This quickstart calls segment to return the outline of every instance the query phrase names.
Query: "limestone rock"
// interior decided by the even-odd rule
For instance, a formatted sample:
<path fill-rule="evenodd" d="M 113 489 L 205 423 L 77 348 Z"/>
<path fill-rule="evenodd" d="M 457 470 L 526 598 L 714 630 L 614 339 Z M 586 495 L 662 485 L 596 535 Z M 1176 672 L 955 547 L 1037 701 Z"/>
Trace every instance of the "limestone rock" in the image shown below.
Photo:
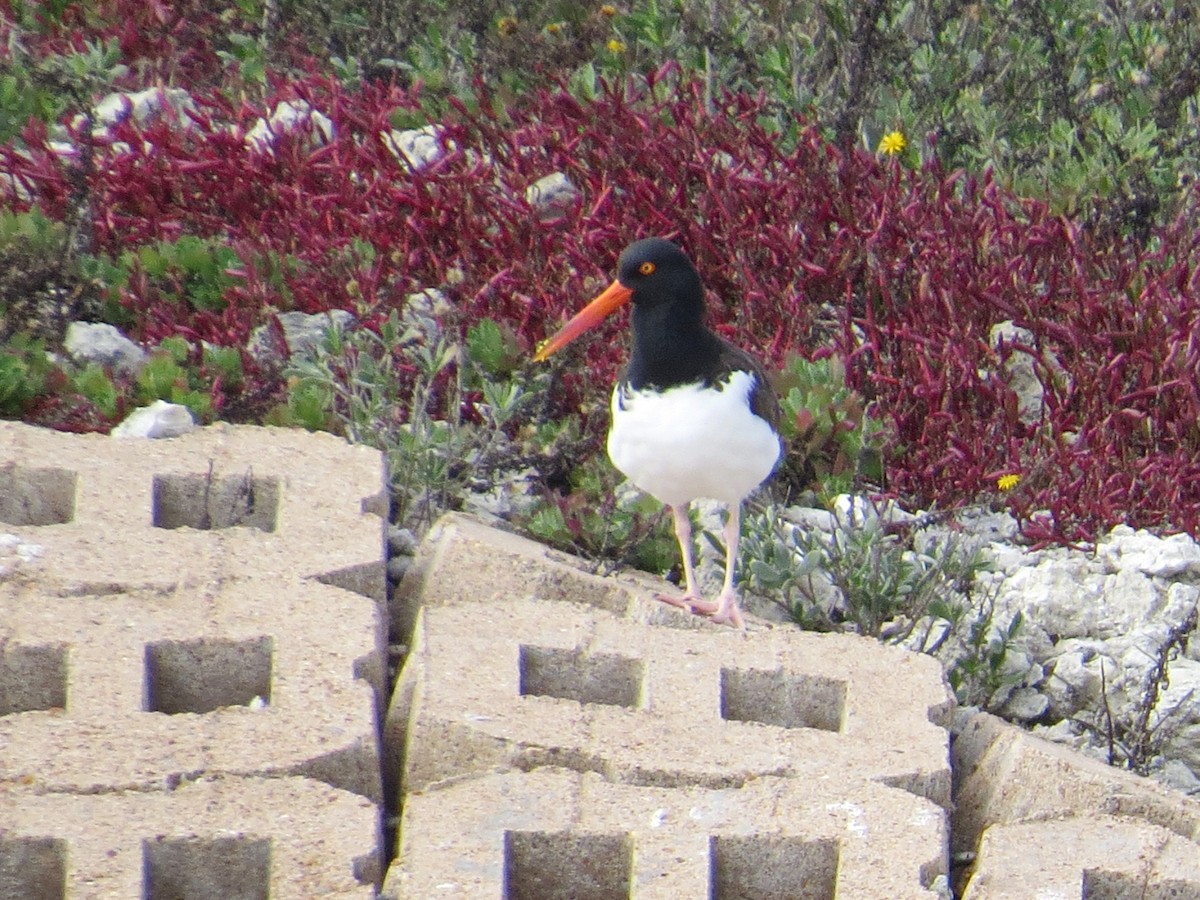
<path fill-rule="evenodd" d="M 309 147 L 315 147 L 333 140 L 335 130 L 332 120 L 304 100 L 280 101 L 268 119 L 259 118 L 244 138 L 245 144 L 253 151 L 270 154 L 279 135 L 306 131 Z"/>
<path fill-rule="evenodd" d="M 117 438 L 163 438 L 176 437 L 193 431 L 196 426 L 190 411 L 185 406 L 169 403 L 163 400 L 158 400 L 148 406 L 138 409 L 112 430 L 111 436 Z"/>
<path fill-rule="evenodd" d="M 135 343 L 120 332 L 114 325 L 76 321 L 68 326 L 64 341 L 64 349 L 73 360 L 81 364 L 93 363 L 108 366 L 117 371 L 134 375 L 145 361 L 146 353 Z"/>

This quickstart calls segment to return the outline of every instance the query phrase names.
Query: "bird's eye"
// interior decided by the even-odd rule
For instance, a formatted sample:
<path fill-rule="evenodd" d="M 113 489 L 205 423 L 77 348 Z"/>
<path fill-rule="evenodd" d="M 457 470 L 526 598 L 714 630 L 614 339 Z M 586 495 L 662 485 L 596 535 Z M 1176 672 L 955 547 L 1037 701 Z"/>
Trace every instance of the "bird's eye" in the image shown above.
<path fill-rule="evenodd" d="M 655 263 L 647 261 L 640 264 L 638 271 L 644 276 L 652 275 L 656 269 Z"/>

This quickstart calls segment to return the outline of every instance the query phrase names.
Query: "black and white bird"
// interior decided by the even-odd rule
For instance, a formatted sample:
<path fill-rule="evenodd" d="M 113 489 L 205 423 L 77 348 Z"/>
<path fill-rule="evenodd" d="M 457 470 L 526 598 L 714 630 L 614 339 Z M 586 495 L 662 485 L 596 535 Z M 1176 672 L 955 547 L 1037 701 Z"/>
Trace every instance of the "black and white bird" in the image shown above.
<path fill-rule="evenodd" d="M 670 507 L 682 556 L 685 579 L 684 596 L 660 594 L 657 599 L 708 616 L 712 621 L 744 628 L 735 579 L 742 501 L 772 473 L 781 455 L 778 401 L 759 363 L 747 353 L 716 335 L 705 326 L 702 282 L 693 264 L 672 241 L 651 237 L 629 245 L 620 255 L 616 280 L 538 349 L 534 359 L 544 360 L 627 303 L 632 303 L 633 352 L 612 393 L 608 454 L 615 465 L 632 483 Z M 699 497 L 726 503 L 728 510 L 724 531 L 726 564 L 723 590 L 714 602 L 700 594 L 695 573 L 689 503 Z"/>

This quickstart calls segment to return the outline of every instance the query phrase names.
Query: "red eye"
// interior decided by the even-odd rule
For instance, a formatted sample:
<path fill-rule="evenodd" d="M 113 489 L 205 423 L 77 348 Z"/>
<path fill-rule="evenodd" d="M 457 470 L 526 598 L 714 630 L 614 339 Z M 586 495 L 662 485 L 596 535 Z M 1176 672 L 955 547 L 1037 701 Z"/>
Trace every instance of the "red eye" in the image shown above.
<path fill-rule="evenodd" d="M 639 267 L 638 271 L 645 276 L 651 275 L 657 269 L 654 263 L 648 261 L 642 263 Z"/>

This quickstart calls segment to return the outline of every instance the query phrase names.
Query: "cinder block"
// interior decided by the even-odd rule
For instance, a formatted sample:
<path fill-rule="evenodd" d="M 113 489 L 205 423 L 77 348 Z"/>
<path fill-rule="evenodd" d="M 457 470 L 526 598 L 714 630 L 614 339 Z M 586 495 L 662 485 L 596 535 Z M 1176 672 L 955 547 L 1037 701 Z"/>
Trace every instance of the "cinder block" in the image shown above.
<path fill-rule="evenodd" d="M 37 550 L 29 558 L 3 563 L 9 574 L 15 571 L 62 588 L 100 594 L 107 587 L 144 587 L 166 591 L 206 584 L 214 577 L 311 578 L 384 601 L 386 587 L 384 563 L 385 517 L 369 512 L 386 513 L 382 454 L 332 437 L 285 429 L 216 425 L 170 440 L 120 440 L 101 435 L 71 435 L 0 421 L 0 531 L 10 533 Z"/>
<path fill-rule="evenodd" d="M 442 781 L 498 769 L 530 769 L 548 764 L 601 773 L 614 782 L 669 787 L 735 787 L 764 776 L 833 779 L 844 785 L 873 780 L 906 790 L 948 809 L 951 789 L 946 730 L 940 726 L 952 704 L 937 661 L 857 636 L 805 633 L 795 629 L 767 629 L 749 634 L 714 626 L 699 631 L 649 627 L 576 603 L 511 599 L 500 602 L 423 609 L 389 712 L 386 742 L 391 748 L 404 744 L 402 781 L 406 792 L 423 790 Z"/>
<path fill-rule="evenodd" d="M 384 472 L 381 454 L 334 438 L 284 430 L 215 426 L 172 440 L 146 441 L 62 434 L 0 422 L 0 855 L 0 897 L 369 897 L 380 873 L 378 802 L 382 797 L 377 729 L 386 689 L 384 611 Z"/>
<path fill-rule="evenodd" d="M 982 835 L 995 826 L 1099 815 L 1124 817 L 1150 823 L 1193 842 L 1193 852 L 1200 855 L 1200 803 L 1138 776 L 1112 768 L 1059 745 L 1037 738 L 989 714 L 962 710 L 954 719 L 952 753 L 955 809 L 952 834 L 954 852 L 975 851 Z"/>
<path fill-rule="evenodd" d="M 810 780 L 765 777 L 731 789 L 661 788 L 614 783 L 598 774 L 543 768 L 533 772 L 486 775 L 410 795 L 405 802 L 399 858 L 390 870 L 381 896 L 393 898 L 567 898 L 629 897 L 638 900 L 693 898 L 775 900 L 808 897 L 873 900 L 934 897 L 930 884 L 946 871 L 944 812 L 929 801 L 867 782 L 832 777 Z"/>
<path fill-rule="evenodd" d="M 0 898 L 111 900 L 115 898 L 225 900 L 232 898 L 372 898 L 381 859 L 378 816 L 374 805 L 364 798 L 305 778 L 258 779 L 208 778 L 195 782 L 182 782 L 170 791 L 81 794 L 44 793 L 34 788 L 0 787 Z"/>
<path fill-rule="evenodd" d="M 378 703 L 384 689 L 382 615 L 377 603 L 354 593 L 299 579 L 209 581 L 203 585 L 166 591 L 126 589 L 105 593 L 58 592 L 19 576 L 0 584 L 0 783 L 32 784 L 45 791 L 86 792 L 158 789 L 200 774 L 306 775 L 377 801 L 381 798 L 376 729 Z"/>
<path fill-rule="evenodd" d="M 399 897 L 827 897 L 922 896 L 946 867 L 944 823 L 951 796 L 946 734 L 952 699 L 937 661 L 851 635 L 818 635 L 757 623 L 744 634 L 668 608 L 651 598 L 663 583 L 645 576 L 595 577 L 577 562 L 531 542 L 452 515 L 430 533 L 403 585 L 392 625 L 411 642 L 386 721 L 387 778 L 403 795 L 400 853 L 384 891 Z"/>
<path fill-rule="evenodd" d="M 591 573 L 582 560 L 523 537 L 488 526 L 463 514 L 446 514 L 429 530 L 392 601 L 391 633 L 405 642 L 411 634 L 419 608 L 482 603 L 490 606 L 517 599 L 552 600 L 582 604 L 643 623 L 689 630 L 712 628 L 704 619 L 680 612 L 652 599 L 654 593 L 664 589 L 665 583 L 642 573 L 627 571 L 603 578 Z"/>
<path fill-rule="evenodd" d="M 1198 900 L 1200 896 L 1200 846 L 1165 829 L 1137 819 L 1102 815 L 992 826 L 985 830 L 972 876 L 962 900 L 1027 900 L 1034 897 L 1046 900 L 1132 900 Z"/>

